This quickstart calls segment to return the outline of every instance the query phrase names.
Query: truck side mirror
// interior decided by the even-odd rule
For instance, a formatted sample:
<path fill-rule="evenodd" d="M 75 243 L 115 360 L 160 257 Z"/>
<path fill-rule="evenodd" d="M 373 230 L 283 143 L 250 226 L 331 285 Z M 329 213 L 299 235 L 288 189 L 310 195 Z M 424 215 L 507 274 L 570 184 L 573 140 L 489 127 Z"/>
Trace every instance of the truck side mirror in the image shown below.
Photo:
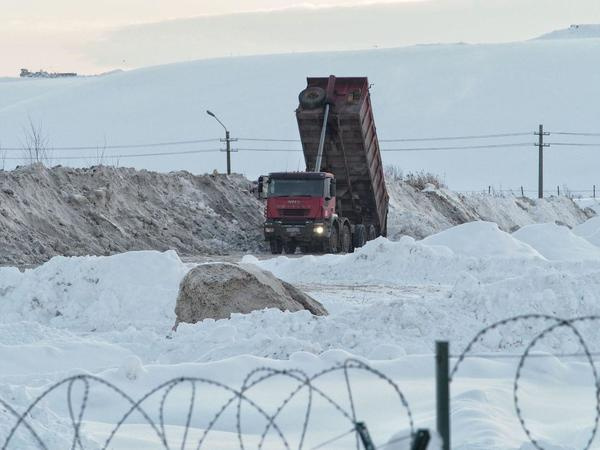
<path fill-rule="evenodd" d="M 331 179 L 330 182 L 330 197 L 336 197 L 336 181 L 335 179 Z"/>
<path fill-rule="evenodd" d="M 269 177 L 267 176 L 261 176 L 258 178 L 257 195 L 258 199 L 263 199 L 267 198 L 268 193 L 268 189 Z"/>

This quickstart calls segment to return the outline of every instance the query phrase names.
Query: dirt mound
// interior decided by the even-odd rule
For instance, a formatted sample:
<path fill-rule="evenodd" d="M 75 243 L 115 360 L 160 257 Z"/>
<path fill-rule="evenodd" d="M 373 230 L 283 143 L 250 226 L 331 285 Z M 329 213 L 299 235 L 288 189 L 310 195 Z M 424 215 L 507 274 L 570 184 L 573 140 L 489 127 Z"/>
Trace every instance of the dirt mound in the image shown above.
<path fill-rule="evenodd" d="M 200 265 L 189 271 L 181 283 L 175 310 L 177 322 L 194 323 L 208 318 L 217 319 L 228 319 L 232 313 L 248 313 L 266 308 L 276 308 L 283 311 L 287 310 L 292 312 L 306 309 L 315 315 L 326 315 L 327 311 L 321 304 L 291 285 L 278 279 L 269 272 L 264 271 L 251 264 L 209 263 Z"/>
<path fill-rule="evenodd" d="M 24 265 L 41 263 L 56 255 L 105 255 L 132 250 L 154 249 L 163 251 L 173 249 L 183 256 L 187 255 L 225 253 L 233 251 L 258 251 L 262 243 L 263 206 L 250 191 L 250 184 L 243 176 L 209 175 L 196 176 L 186 172 L 159 173 L 142 170 L 102 166 L 80 169 L 62 167 L 46 168 L 40 164 L 0 172 L 0 265 Z"/>

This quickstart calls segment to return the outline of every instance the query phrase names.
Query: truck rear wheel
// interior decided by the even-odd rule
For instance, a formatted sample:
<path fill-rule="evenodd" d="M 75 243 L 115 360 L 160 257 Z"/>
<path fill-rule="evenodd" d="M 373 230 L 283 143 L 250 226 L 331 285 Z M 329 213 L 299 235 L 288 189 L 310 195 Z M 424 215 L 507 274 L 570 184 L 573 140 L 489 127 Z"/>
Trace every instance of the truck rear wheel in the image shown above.
<path fill-rule="evenodd" d="M 271 254 L 281 254 L 283 249 L 283 246 L 281 241 L 277 239 L 271 239 L 269 242 Z"/>
<path fill-rule="evenodd" d="M 376 238 L 377 238 L 377 233 L 376 229 L 374 225 L 369 225 L 368 230 L 367 236 L 367 240 L 370 241 Z"/>
<path fill-rule="evenodd" d="M 353 238 L 353 244 L 354 248 L 359 248 L 365 245 L 366 241 L 366 229 L 364 225 L 363 224 L 359 224 L 355 226 Z"/>
<path fill-rule="evenodd" d="M 340 252 L 343 253 L 349 253 L 352 249 L 352 236 L 350 228 L 348 224 L 346 222 L 342 228 L 342 232 L 340 242 Z"/>

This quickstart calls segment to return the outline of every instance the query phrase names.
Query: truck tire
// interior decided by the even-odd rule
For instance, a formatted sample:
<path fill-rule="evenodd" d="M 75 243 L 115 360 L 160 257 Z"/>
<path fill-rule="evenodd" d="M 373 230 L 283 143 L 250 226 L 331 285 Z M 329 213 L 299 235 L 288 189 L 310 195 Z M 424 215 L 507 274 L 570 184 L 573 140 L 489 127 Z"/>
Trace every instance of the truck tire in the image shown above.
<path fill-rule="evenodd" d="M 283 246 L 280 240 L 276 239 L 271 239 L 269 242 L 271 254 L 281 254 L 283 249 Z"/>
<path fill-rule="evenodd" d="M 292 241 L 289 241 L 284 244 L 285 253 L 289 255 L 291 255 L 295 253 L 297 246 L 296 242 Z"/>
<path fill-rule="evenodd" d="M 299 101 L 301 106 L 306 109 L 315 109 L 321 106 L 325 100 L 326 96 L 325 90 L 319 87 L 314 87 L 314 86 L 305 89 L 299 93 Z"/>
<path fill-rule="evenodd" d="M 367 240 L 370 241 L 376 238 L 377 238 L 377 233 L 376 229 L 374 225 L 369 225 L 367 235 Z"/>
<path fill-rule="evenodd" d="M 353 244 L 354 248 L 359 248 L 365 245 L 366 241 L 366 229 L 364 225 L 363 224 L 359 224 L 354 227 Z"/>
<path fill-rule="evenodd" d="M 350 227 L 347 222 L 341 227 L 340 246 L 340 253 L 347 253 L 351 252 L 352 248 L 352 236 Z"/>
<path fill-rule="evenodd" d="M 339 236 L 337 226 L 333 226 L 331 230 L 330 236 L 328 240 L 324 244 L 324 252 L 333 254 L 338 253 L 339 249 Z"/>

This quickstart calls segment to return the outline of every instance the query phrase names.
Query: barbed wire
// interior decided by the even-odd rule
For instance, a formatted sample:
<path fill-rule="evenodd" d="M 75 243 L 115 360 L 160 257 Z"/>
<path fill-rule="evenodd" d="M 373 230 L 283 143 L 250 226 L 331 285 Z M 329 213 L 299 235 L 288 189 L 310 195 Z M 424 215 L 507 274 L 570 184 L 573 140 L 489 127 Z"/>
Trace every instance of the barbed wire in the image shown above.
<path fill-rule="evenodd" d="M 226 393 L 228 397 L 210 418 L 195 446 L 197 450 L 202 449 L 218 421 L 229 410 L 234 410 L 236 435 L 240 450 L 247 448 L 241 420 L 249 414 L 248 409 L 265 422 L 257 446 L 259 450 L 264 448 L 267 436 L 273 435 L 280 444 L 279 448 L 292 449 L 291 445 L 277 419 L 290 403 L 303 391 L 307 392 L 304 417 L 299 422 L 300 433 L 298 450 L 305 448 L 311 415 L 313 411 L 315 397 L 323 400 L 344 422 L 352 425 L 351 429 L 312 448 L 322 448 L 353 433 L 357 433 L 357 423 L 354 398 L 349 375 L 351 371 L 361 371 L 369 374 L 391 387 L 396 399 L 408 417 L 409 439 L 415 436 L 413 415 L 405 396 L 396 384 L 383 373 L 358 360 L 349 359 L 344 362 L 322 370 L 310 376 L 300 369 L 277 369 L 266 367 L 256 368 L 248 373 L 239 389 L 235 389 L 219 381 L 201 377 L 179 377 L 163 382 L 136 400 L 116 385 L 100 377 L 86 374 L 75 375 L 56 382 L 42 391 L 21 414 L 6 401 L 0 398 L 0 403 L 15 420 L 1 446 L 2 450 L 8 449 L 20 428 L 24 428 L 38 448 L 49 450 L 48 446 L 31 421 L 35 409 L 51 394 L 66 386 L 66 400 L 71 432 L 71 449 L 85 450 L 82 428 L 95 385 L 106 388 L 126 403 L 127 407 L 111 429 L 101 448 L 106 449 L 111 448 L 119 432 L 134 413 L 139 414 L 152 431 L 161 447 L 168 450 L 172 448 L 167 435 L 165 410 L 168 398 L 176 388 L 182 385 L 189 385 L 191 391 L 183 428 L 180 448 L 185 448 L 189 441 L 197 397 L 197 387 L 202 385 Z M 272 414 L 248 395 L 250 390 L 279 376 L 296 383 Z M 350 410 L 342 405 L 315 383 L 327 375 L 343 372 Z M 146 404 L 159 395 L 158 410 L 158 421 L 153 420 Z M 83 392 L 79 401 L 75 401 L 73 391 L 77 384 L 82 384 Z"/>
<path fill-rule="evenodd" d="M 449 374 L 450 382 L 454 381 L 457 371 L 467 357 L 506 358 L 518 358 L 518 363 L 513 383 L 513 401 L 516 414 L 522 429 L 533 446 L 538 450 L 545 450 L 541 443 L 537 440 L 528 425 L 523 413 L 519 396 L 520 384 L 526 360 L 530 358 L 543 358 L 574 357 L 586 359 L 591 369 L 594 381 L 595 397 L 595 411 L 594 422 L 590 432 L 590 436 L 582 449 L 586 450 L 591 447 L 596 437 L 600 421 L 600 381 L 593 357 L 598 356 L 600 352 L 591 352 L 583 336 L 575 324 L 579 323 L 600 321 L 600 315 L 590 315 L 566 319 L 550 315 L 537 313 L 520 315 L 498 321 L 481 329 L 469 342 L 463 351 L 458 355 L 451 355 L 457 360 Z M 549 321 L 553 323 L 534 336 L 521 354 L 503 354 L 499 355 L 477 354 L 472 352 L 473 347 L 488 333 L 501 327 L 524 321 L 540 321 L 545 322 Z M 559 328 L 566 328 L 572 332 L 582 349 L 582 352 L 559 354 L 531 354 L 532 350 L 538 342 Z"/>

